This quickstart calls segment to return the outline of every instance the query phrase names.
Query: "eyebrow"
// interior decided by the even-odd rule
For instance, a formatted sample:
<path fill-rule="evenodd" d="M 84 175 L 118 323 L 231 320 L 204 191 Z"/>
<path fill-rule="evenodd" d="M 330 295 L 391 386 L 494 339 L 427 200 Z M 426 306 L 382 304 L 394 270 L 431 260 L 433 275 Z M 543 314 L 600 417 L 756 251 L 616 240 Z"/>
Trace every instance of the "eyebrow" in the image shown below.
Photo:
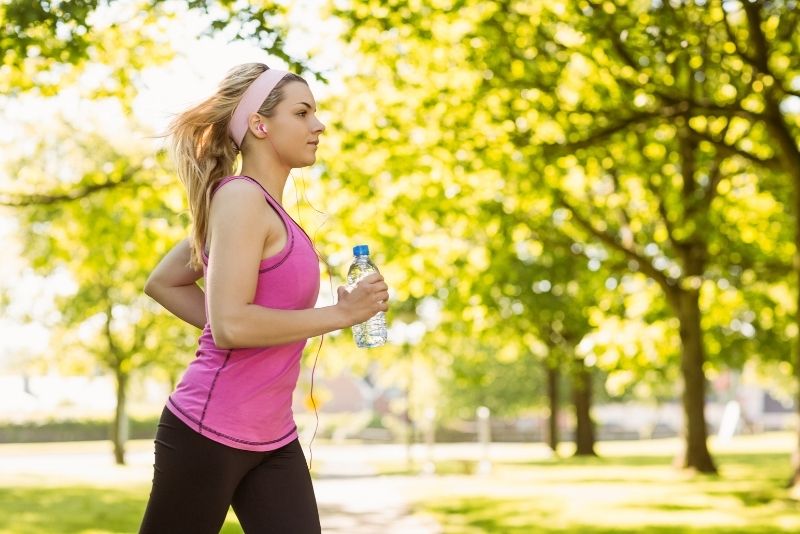
<path fill-rule="evenodd" d="M 298 104 L 302 104 L 306 106 L 306 107 L 310 109 L 314 109 L 311 105 L 304 101 L 300 101 L 302 102 L 298 102 Z"/>

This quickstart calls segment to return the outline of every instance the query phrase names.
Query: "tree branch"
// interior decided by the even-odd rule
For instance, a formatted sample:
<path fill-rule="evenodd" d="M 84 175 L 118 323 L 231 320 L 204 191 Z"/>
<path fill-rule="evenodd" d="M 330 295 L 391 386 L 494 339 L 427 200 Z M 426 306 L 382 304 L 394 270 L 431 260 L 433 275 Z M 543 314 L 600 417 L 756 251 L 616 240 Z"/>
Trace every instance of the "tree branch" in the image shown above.
<path fill-rule="evenodd" d="M 606 32 L 612 42 L 613 48 L 617 52 L 627 65 L 636 70 L 640 70 L 640 67 L 625 47 L 614 28 L 611 28 Z"/>
<path fill-rule="evenodd" d="M 783 29 L 779 29 L 776 42 L 790 41 L 792 37 L 797 29 L 798 20 L 800 20 L 797 9 L 793 11 L 789 11 L 782 14 L 781 21 L 787 21 Z"/>
<path fill-rule="evenodd" d="M 703 100 L 690 96 L 678 96 L 670 95 L 665 91 L 654 86 L 651 93 L 670 104 L 677 105 L 683 102 L 687 102 L 699 112 L 712 114 L 720 113 L 726 116 L 738 116 L 754 120 L 762 119 L 761 115 L 746 110 L 739 106 L 723 106 L 710 101 Z M 640 67 L 623 43 L 613 27 L 609 27 L 604 34 L 611 40 L 613 48 L 628 66 L 638 71 Z M 642 88 L 642 84 L 633 84 L 624 79 L 618 81 L 626 83 L 631 89 Z M 732 34 L 726 18 L 726 27 L 729 31 L 731 40 L 739 51 L 738 44 Z M 663 39 L 659 39 L 662 49 L 667 52 L 663 45 Z M 673 67 L 673 75 L 677 76 Z M 587 56 L 594 59 L 591 55 Z"/>
<path fill-rule="evenodd" d="M 711 203 L 718 193 L 718 186 L 723 177 L 722 170 L 723 157 L 718 151 L 715 155 L 709 176 L 709 184 L 703 189 L 704 195 L 700 202 L 698 202 L 698 207 L 704 211 L 708 210 Z M 721 139 L 725 139 L 730 128 L 731 123 L 729 119 L 718 136 Z"/>
<path fill-rule="evenodd" d="M 671 104 L 676 105 L 686 101 L 691 107 L 693 112 L 709 115 L 720 115 L 728 117 L 732 117 L 736 116 L 756 121 L 765 119 L 762 115 L 754 112 L 749 111 L 739 106 L 724 106 L 708 100 L 702 99 L 697 99 L 690 96 L 675 96 L 662 91 L 654 91 L 654 94 L 663 100 Z"/>
<path fill-rule="evenodd" d="M 721 0 L 720 5 L 720 9 L 722 9 L 723 15 L 723 20 L 729 40 L 734 45 L 736 53 L 748 63 L 754 66 L 755 60 L 749 56 L 747 52 L 743 50 L 739 43 L 727 17 L 727 13 L 722 5 L 723 3 Z"/>
<path fill-rule="evenodd" d="M 655 184 L 652 175 L 648 173 L 647 176 L 647 184 L 648 188 L 658 200 L 658 211 L 666 229 L 669 241 L 673 246 L 677 248 L 679 244 L 676 239 L 674 233 L 674 227 L 668 215 L 668 212 L 661 192 Z"/>
<path fill-rule="evenodd" d="M 778 80 L 771 72 L 768 63 L 769 49 L 766 37 L 761 28 L 761 18 L 760 5 L 746 1 L 739 2 L 745 12 L 748 25 L 750 40 L 754 47 L 755 55 L 748 58 L 753 66 L 761 72 L 769 75 Z"/>
<path fill-rule="evenodd" d="M 579 214 L 579 212 L 566 200 L 559 190 L 554 193 L 559 204 L 569 211 L 579 224 L 587 231 L 596 237 L 602 242 L 635 261 L 640 265 L 641 270 L 655 281 L 668 293 L 674 289 L 674 285 L 666 275 L 654 267 L 650 261 L 643 255 L 631 248 L 626 247 L 613 236 L 607 232 L 597 228 L 590 222 Z"/>
<path fill-rule="evenodd" d="M 651 119 L 661 117 L 670 118 L 681 115 L 684 113 L 687 106 L 681 104 L 658 111 L 639 112 L 621 120 L 617 123 L 607 127 L 591 133 L 583 139 L 577 141 L 564 143 L 556 143 L 542 144 L 546 148 L 556 148 L 560 150 L 575 150 L 588 147 L 608 138 L 614 134 L 627 128 L 634 125 L 645 123 Z"/>
<path fill-rule="evenodd" d="M 789 88 L 788 81 L 777 76 L 769 67 L 769 56 L 770 52 L 768 40 L 761 27 L 762 19 L 760 5 L 745 1 L 741 1 L 742 7 L 745 12 L 751 41 L 756 53 L 755 57 L 746 57 L 747 60 L 760 72 L 771 77 L 775 82 L 774 86 L 782 92 L 789 95 L 800 97 L 800 92 Z M 796 18 L 793 24 L 796 25 Z"/>
<path fill-rule="evenodd" d="M 631 220 L 624 206 L 620 206 L 618 211 L 622 224 L 630 230 L 631 224 Z M 615 192 L 620 193 L 621 189 L 618 174 L 615 167 L 607 171 L 613 182 Z M 633 232 L 630 233 L 633 235 Z"/>
<path fill-rule="evenodd" d="M 678 243 L 674 236 L 674 227 L 668 215 L 662 192 L 659 189 L 654 182 L 652 173 L 645 172 L 646 178 L 646 185 L 651 192 L 658 201 L 658 212 L 664 224 L 667 231 L 669 241 L 673 246 L 677 246 Z M 642 154 L 644 149 L 642 136 L 637 136 L 637 140 L 639 152 Z"/>
<path fill-rule="evenodd" d="M 6 193 L 0 192 L 0 206 L 15 207 L 24 207 L 50 205 L 62 202 L 68 202 L 80 199 L 102 190 L 111 189 L 120 185 L 130 182 L 135 173 L 135 172 L 126 173 L 124 177 L 116 181 L 109 181 L 104 183 L 87 185 L 64 193 L 26 194 L 21 194 L 17 195 L 10 193 Z"/>
<path fill-rule="evenodd" d="M 702 199 L 699 203 L 699 207 L 705 211 L 707 211 L 711 203 L 718 193 L 718 186 L 724 176 L 721 170 L 722 162 L 723 158 L 719 154 L 714 158 L 714 163 L 709 174 L 709 183 L 704 189 L 704 195 Z"/>
<path fill-rule="evenodd" d="M 788 95 L 794 96 L 800 98 L 800 91 L 796 90 L 789 89 L 785 87 L 782 87 L 783 92 L 787 94 Z"/>
<path fill-rule="evenodd" d="M 705 133 L 697 131 L 690 127 L 689 131 L 696 139 L 710 142 L 723 153 L 729 156 L 738 155 L 759 165 L 771 170 L 780 171 L 784 170 L 778 157 L 765 158 L 761 158 L 740 148 L 728 144 Z"/>

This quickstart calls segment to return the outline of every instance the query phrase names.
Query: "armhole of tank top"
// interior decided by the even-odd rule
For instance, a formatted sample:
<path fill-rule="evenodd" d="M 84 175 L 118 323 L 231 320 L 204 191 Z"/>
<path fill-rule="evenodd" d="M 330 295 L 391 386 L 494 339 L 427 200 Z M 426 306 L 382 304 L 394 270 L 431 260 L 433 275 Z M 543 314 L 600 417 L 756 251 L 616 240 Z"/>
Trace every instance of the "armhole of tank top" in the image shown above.
<path fill-rule="evenodd" d="M 283 226 L 286 236 L 286 240 L 282 248 L 277 252 L 266 258 L 262 258 L 260 263 L 259 274 L 273 269 L 284 262 L 291 252 L 294 246 L 294 233 L 287 215 L 283 212 L 281 208 L 266 190 L 259 184 L 253 180 L 262 190 L 263 197 L 267 203 L 278 216 Z"/>
<path fill-rule="evenodd" d="M 266 261 L 282 254 L 293 239 L 292 231 L 289 218 L 282 208 L 263 186 L 256 180 L 251 177 L 245 175 L 241 175 L 241 178 L 245 178 L 255 184 L 262 192 L 264 198 L 267 203 L 278 216 L 283 224 L 286 234 L 286 243 L 280 251 L 268 258 L 262 258 L 262 261 Z"/>

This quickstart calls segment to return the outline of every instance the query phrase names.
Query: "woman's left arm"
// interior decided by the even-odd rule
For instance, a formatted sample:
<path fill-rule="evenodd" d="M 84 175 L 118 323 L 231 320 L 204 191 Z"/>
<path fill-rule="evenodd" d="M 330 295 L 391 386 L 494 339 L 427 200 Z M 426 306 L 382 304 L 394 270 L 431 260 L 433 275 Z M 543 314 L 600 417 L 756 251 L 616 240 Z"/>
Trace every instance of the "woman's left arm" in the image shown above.
<path fill-rule="evenodd" d="M 205 296 L 203 291 L 196 283 L 203 275 L 202 270 L 197 271 L 192 269 L 188 266 L 190 255 L 190 244 L 188 239 L 184 239 L 169 251 L 154 269 L 144 286 L 144 292 L 177 317 L 202 330 L 206 323 Z"/>

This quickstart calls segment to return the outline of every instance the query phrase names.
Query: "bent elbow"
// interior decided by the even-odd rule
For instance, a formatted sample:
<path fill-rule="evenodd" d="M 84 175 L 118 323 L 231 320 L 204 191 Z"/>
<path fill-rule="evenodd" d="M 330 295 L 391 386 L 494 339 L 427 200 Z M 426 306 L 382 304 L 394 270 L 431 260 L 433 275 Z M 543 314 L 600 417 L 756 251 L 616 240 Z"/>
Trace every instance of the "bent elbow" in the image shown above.
<path fill-rule="evenodd" d="M 235 332 L 233 332 L 232 321 L 218 320 L 210 323 L 212 337 L 215 345 L 221 349 L 232 349 L 236 347 L 235 339 Z"/>
<path fill-rule="evenodd" d="M 143 290 L 144 294 L 154 299 L 155 299 L 155 294 L 157 291 L 157 285 L 150 276 L 146 281 L 144 285 Z"/>

